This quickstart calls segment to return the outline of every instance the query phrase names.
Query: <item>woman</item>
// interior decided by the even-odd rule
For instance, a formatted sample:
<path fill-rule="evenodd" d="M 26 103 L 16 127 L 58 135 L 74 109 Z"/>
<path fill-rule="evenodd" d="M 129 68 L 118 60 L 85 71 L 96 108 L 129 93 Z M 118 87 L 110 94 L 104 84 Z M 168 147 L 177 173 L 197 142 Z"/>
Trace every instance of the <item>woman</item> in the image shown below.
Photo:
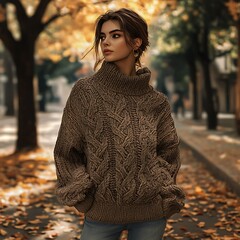
<path fill-rule="evenodd" d="M 180 211 L 183 206 L 184 194 L 176 184 L 176 176 L 180 166 L 178 146 L 179 142 L 171 115 L 169 102 L 163 94 L 156 91 L 149 85 L 150 71 L 146 68 L 135 69 L 140 65 L 140 58 L 149 45 L 147 23 L 136 13 L 128 9 L 121 9 L 117 11 L 110 11 L 98 18 L 96 26 L 95 37 L 96 67 L 101 61 L 99 54 L 99 45 L 103 56 L 103 62 L 100 69 L 93 76 L 77 81 L 73 88 L 66 104 L 54 152 L 57 174 L 57 186 L 56 193 L 61 203 L 69 206 L 73 206 L 79 211 L 85 213 L 85 220 L 81 240 L 117 240 L 124 229 L 128 230 L 128 240 L 158 240 L 162 238 L 166 224 L 166 219 L 175 213 Z"/>

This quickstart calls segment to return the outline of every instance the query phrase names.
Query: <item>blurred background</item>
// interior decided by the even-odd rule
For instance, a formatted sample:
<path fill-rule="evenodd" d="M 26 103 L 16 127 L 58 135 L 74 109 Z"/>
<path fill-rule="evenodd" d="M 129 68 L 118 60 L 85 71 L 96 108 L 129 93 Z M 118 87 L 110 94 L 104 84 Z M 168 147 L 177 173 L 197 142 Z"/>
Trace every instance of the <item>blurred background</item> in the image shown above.
<path fill-rule="evenodd" d="M 181 217 L 189 217 L 191 224 L 196 223 L 197 230 L 188 222 L 183 225 L 174 220 L 179 230 L 178 238 L 174 238 L 173 230 L 168 226 L 167 239 L 206 239 L 240 239 L 239 214 L 240 210 L 239 199 L 233 192 L 240 194 L 240 42 L 240 0 L 126 0 L 0 0 L 0 7 L 0 175 L 1 179 L 0 192 L 0 212 L 6 217 L 0 216 L 0 237 L 13 235 L 19 239 L 42 239 L 40 238 L 20 238 L 14 227 L 26 232 L 26 226 L 14 220 L 10 217 L 14 210 L 18 217 L 28 210 L 24 207 L 43 200 L 40 195 L 50 201 L 53 207 L 50 211 L 47 205 L 41 211 L 56 214 L 61 212 L 52 191 L 55 178 L 52 151 L 55 143 L 63 109 L 73 84 L 79 79 L 93 74 L 94 56 L 92 49 L 94 37 L 94 25 L 97 17 L 109 10 L 114 10 L 123 7 L 130 8 L 138 12 L 149 24 L 150 47 L 142 59 L 143 66 L 149 67 L 152 73 L 151 84 L 155 89 L 166 94 L 171 104 L 173 117 L 182 143 L 183 169 L 179 181 L 190 199 Z M 35 218 L 41 204 L 36 206 L 29 214 Z M 203 160 L 207 170 L 198 165 L 194 160 Z M 213 181 L 208 170 L 222 183 Z M 1 224 L 11 227 L 7 230 L 1 228 Z M 192 235 L 187 234 L 187 229 L 191 229 Z M 60 235 L 51 232 L 53 238 Z M 205 206 L 199 211 L 198 204 Z M 65 234 L 60 239 L 69 239 Z M 202 219 L 195 218 L 202 213 Z M 208 230 L 203 227 L 212 225 Z M 219 216 L 212 220 L 211 216 Z M 186 174 L 186 169 L 192 177 Z"/>

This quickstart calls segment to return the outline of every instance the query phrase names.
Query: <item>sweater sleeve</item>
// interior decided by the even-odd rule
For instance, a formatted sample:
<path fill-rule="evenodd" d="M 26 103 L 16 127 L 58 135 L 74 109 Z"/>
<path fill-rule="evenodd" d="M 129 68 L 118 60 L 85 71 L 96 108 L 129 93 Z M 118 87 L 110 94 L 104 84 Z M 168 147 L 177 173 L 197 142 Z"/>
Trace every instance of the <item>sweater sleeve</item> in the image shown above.
<path fill-rule="evenodd" d="M 80 122 L 81 110 L 81 101 L 79 96 L 80 94 L 75 85 L 72 90 L 68 99 L 65 107 L 63 113 L 62 120 L 54 150 L 54 157 L 56 169 L 57 179 L 56 194 L 58 199 L 62 204 L 70 206 L 84 205 L 79 207 L 84 212 L 91 204 L 93 200 L 93 193 L 92 195 L 93 184 L 91 180 L 89 175 L 86 170 L 86 160 L 83 148 L 84 137 Z"/>
<path fill-rule="evenodd" d="M 176 176 L 179 170 L 180 166 L 179 140 L 174 123 L 173 119 L 171 115 L 171 110 L 169 102 L 165 96 L 161 106 L 162 112 L 158 123 L 157 134 L 157 154 L 160 159 L 159 159 L 162 166 L 167 170 L 171 177 L 174 183 L 176 183 Z"/>
<path fill-rule="evenodd" d="M 163 200 L 162 204 L 165 217 L 168 218 L 174 214 L 174 213 L 178 212 L 182 209 L 184 205 L 185 195 L 183 191 L 180 187 L 176 185 L 176 177 L 180 167 L 180 160 L 179 141 L 173 119 L 171 115 L 171 110 L 169 102 L 166 96 L 162 103 L 161 108 L 162 110 L 158 124 L 158 138 L 157 151 L 159 162 L 166 174 L 164 174 L 164 180 L 162 188 L 160 193 Z"/>

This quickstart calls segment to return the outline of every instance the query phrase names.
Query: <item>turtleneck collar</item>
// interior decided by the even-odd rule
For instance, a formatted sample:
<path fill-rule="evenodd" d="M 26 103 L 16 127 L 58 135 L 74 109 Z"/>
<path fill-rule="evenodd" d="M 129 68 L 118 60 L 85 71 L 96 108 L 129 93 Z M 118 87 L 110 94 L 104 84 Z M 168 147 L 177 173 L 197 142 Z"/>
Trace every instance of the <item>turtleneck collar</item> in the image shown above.
<path fill-rule="evenodd" d="M 94 76 L 94 81 L 102 87 L 103 89 L 112 91 L 127 95 L 140 95 L 144 94 L 148 92 L 152 89 L 150 85 L 149 84 L 151 73 L 149 69 L 145 67 L 145 68 L 140 69 L 137 71 L 135 76 L 128 76 L 122 73 L 117 66 L 113 63 L 111 63 L 104 61 L 101 67 L 98 71 Z"/>

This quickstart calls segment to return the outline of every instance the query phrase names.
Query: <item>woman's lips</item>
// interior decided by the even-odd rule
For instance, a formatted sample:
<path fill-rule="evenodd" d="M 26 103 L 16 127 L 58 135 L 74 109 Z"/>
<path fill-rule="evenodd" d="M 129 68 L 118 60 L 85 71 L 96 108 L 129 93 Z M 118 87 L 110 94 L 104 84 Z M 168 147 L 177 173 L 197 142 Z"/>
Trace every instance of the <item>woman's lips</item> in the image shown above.
<path fill-rule="evenodd" d="M 104 54 L 107 55 L 112 53 L 114 51 L 108 50 L 104 50 Z"/>

